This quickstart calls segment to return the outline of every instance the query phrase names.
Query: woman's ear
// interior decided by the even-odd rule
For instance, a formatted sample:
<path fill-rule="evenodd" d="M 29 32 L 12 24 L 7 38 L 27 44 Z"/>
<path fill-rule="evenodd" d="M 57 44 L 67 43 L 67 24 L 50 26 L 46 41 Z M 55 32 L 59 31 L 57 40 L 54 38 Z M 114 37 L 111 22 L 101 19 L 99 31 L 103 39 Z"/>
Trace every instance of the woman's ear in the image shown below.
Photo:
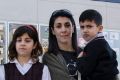
<path fill-rule="evenodd" d="M 52 28 L 51 27 L 52 34 L 55 35 L 54 29 Z"/>
<path fill-rule="evenodd" d="M 74 33 L 74 24 L 72 28 L 72 33 Z"/>

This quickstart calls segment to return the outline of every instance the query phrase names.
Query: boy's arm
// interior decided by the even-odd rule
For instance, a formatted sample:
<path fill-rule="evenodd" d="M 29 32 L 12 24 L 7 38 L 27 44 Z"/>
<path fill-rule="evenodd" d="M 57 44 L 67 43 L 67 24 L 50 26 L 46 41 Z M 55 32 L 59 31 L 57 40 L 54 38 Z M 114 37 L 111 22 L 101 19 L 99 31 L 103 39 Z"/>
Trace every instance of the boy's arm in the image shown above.
<path fill-rule="evenodd" d="M 101 52 L 101 49 L 99 45 L 99 47 L 95 47 L 98 45 L 96 44 L 90 44 L 86 46 L 84 50 L 84 52 L 82 52 L 79 56 L 77 64 L 79 72 L 83 75 L 87 75 L 91 73 L 93 70 L 95 68 L 98 56 Z"/>

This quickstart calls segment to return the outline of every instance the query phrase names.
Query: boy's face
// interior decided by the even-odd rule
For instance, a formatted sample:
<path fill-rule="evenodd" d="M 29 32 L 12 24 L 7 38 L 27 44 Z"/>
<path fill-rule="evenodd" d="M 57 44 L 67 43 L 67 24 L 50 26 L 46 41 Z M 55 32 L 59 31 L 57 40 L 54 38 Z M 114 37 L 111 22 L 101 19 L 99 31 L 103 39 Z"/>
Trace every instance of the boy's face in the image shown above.
<path fill-rule="evenodd" d="M 80 32 L 83 38 L 87 41 L 88 41 L 94 38 L 98 33 L 99 32 L 101 32 L 103 28 L 103 26 L 101 25 L 97 26 L 95 22 L 93 21 L 85 20 L 84 22 L 80 22 Z"/>

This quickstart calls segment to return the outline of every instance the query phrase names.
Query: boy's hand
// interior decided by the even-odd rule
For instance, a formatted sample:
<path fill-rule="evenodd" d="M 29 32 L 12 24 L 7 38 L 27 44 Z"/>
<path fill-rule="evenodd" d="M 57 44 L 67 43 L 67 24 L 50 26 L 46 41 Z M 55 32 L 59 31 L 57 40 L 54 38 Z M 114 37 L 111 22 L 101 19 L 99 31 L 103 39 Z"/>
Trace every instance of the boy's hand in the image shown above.
<path fill-rule="evenodd" d="M 80 53 L 77 58 L 79 58 L 83 56 L 83 51 L 81 52 Z"/>

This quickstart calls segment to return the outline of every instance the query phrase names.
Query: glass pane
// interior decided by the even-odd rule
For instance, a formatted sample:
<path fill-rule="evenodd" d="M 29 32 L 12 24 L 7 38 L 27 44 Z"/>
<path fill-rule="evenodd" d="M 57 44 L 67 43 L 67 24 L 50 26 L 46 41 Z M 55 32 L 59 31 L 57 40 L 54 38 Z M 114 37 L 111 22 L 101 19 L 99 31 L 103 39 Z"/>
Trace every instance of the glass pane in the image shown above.
<path fill-rule="evenodd" d="M 40 28 L 39 32 L 40 30 L 40 42 L 43 48 L 44 53 L 47 51 L 48 47 L 48 38 L 49 32 L 48 34 L 49 30 L 48 26 L 42 25 L 41 24 L 39 30 Z"/>
<path fill-rule="evenodd" d="M 4 23 L 0 23 L 0 64 L 1 64 L 5 63 L 3 62 L 4 56 L 4 50 L 5 46 L 3 45 L 5 44 L 4 37 L 5 39 L 4 34 L 4 30 L 5 32 L 4 27 Z"/>

